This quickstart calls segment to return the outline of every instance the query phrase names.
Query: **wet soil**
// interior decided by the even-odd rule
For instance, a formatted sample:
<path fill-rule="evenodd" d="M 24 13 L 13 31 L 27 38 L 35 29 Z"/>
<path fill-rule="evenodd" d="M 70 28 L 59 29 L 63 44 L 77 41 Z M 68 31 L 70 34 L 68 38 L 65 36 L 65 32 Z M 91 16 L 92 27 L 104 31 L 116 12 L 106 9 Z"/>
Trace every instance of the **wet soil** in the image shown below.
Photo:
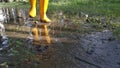
<path fill-rule="evenodd" d="M 71 23 L 72 24 L 66 24 L 61 26 L 60 27 L 61 23 L 57 23 L 55 24 L 51 24 L 48 28 L 52 43 L 50 44 L 49 48 L 42 52 L 37 51 L 35 52 L 34 52 L 36 56 L 33 59 L 37 62 L 30 61 L 30 62 L 26 64 L 25 62 L 21 63 L 19 63 L 21 64 L 15 67 L 19 68 L 120 68 L 120 40 L 115 36 L 114 36 L 112 31 L 107 29 L 104 29 L 100 31 L 95 30 L 97 31 L 83 32 L 78 30 L 84 30 L 80 25 Z M 26 26 L 22 26 L 11 24 L 5 24 L 6 28 L 6 34 L 9 38 L 13 40 L 13 42 L 17 40 L 21 40 L 22 38 L 22 44 L 28 43 L 29 42 L 25 42 L 26 38 L 29 36 L 29 32 L 27 27 Z M 0 62 L 1 64 L 5 62 L 10 61 L 12 62 L 10 56 L 7 55 L 11 53 L 6 53 L 4 54 L 0 54 Z M 87 29 L 93 28 L 84 26 L 82 26 L 85 27 Z M 10 67 L 12 68 L 15 66 L 11 64 Z M 13 43 L 12 45 L 14 45 Z"/>

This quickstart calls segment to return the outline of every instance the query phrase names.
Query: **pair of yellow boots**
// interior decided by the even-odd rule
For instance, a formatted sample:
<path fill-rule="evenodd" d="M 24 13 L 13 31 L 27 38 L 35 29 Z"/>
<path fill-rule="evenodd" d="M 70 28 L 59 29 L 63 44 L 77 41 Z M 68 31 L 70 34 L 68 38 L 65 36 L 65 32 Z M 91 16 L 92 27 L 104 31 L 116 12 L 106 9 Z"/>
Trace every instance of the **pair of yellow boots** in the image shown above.
<path fill-rule="evenodd" d="M 40 0 L 40 19 L 41 21 L 46 23 L 50 23 L 52 21 L 47 17 L 46 13 L 48 8 L 49 0 Z M 36 0 L 29 0 L 30 2 L 31 7 L 29 13 L 30 18 L 31 17 L 35 17 L 36 15 Z"/>
<path fill-rule="evenodd" d="M 49 2 L 49 0 L 40 0 L 40 20 L 45 23 L 51 23 L 51 21 L 47 16 L 46 14 Z M 29 16 L 33 18 L 36 16 L 36 0 L 29 0 L 30 2 L 31 7 L 29 12 Z M 51 41 L 48 33 L 47 25 L 43 25 L 42 27 L 44 30 L 44 36 L 46 36 L 46 43 L 50 44 Z M 39 35 L 38 34 L 39 32 L 37 27 L 33 27 L 35 28 L 31 28 L 33 29 L 31 30 L 33 34 L 34 38 L 35 41 L 39 41 Z"/>

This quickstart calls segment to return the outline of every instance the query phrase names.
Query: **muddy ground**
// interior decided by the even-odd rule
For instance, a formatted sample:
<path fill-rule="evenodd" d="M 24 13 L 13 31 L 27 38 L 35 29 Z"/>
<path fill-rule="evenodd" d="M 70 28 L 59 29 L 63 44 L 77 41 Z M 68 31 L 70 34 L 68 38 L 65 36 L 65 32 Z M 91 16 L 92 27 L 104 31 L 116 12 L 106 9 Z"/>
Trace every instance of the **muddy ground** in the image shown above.
<path fill-rule="evenodd" d="M 4 68 L 120 68 L 120 41 L 117 36 L 113 35 L 113 33 L 111 30 L 107 29 L 103 29 L 99 31 L 95 30 L 96 31 L 83 32 L 78 30 L 83 30 L 94 29 L 90 27 L 92 26 L 87 27 L 84 25 L 82 29 L 80 25 L 71 23 L 72 24 L 65 24 L 57 23 L 55 24 L 51 24 L 50 27 L 48 27 L 52 43 L 50 45 L 48 49 L 43 52 L 34 52 L 36 56 L 35 61 L 31 61 L 28 63 L 21 61 L 15 62 L 19 64 L 16 64 L 16 66 L 14 61 L 12 64 L 12 59 L 11 58 L 14 54 L 13 55 L 10 51 L 0 54 L 0 66 Z M 12 24 L 8 24 L 4 25 L 8 28 L 6 28 L 6 34 L 10 40 L 10 43 L 12 43 L 12 45 L 17 45 L 13 43 L 16 41 L 21 41 L 22 45 L 28 45 L 26 41 L 26 39 L 29 35 L 29 31 L 26 29 L 29 29 L 25 26 L 21 26 Z M 19 57 L 18 59 L 20 59 Z M 11 26 L 13 27 L 10 27 Z M 21 58 L 22 60 L 22 57 Z M 10 63 L 7 63 L 8 62 Z"/>

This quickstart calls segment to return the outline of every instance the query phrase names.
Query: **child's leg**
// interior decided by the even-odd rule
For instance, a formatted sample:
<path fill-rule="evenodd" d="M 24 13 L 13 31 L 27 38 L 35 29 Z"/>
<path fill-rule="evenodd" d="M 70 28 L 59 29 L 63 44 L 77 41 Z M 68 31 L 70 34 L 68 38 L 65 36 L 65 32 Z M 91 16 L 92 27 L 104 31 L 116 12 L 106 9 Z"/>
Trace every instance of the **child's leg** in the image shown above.
<path fill-rule="evenodd" d="M 49 0 L 40 0 L 40 17 L 41 21 L 42 21 L 46 23 L 50 23 L 52 21 L 47 17 L 46 13 L 48 8 Z"/>
<path fill-rule="evenodd" d="M 36 0 L 29 0 L 31 7 L 29 13 L 30 18 L 31 17 L 35 17 L 36 15 Z"/>

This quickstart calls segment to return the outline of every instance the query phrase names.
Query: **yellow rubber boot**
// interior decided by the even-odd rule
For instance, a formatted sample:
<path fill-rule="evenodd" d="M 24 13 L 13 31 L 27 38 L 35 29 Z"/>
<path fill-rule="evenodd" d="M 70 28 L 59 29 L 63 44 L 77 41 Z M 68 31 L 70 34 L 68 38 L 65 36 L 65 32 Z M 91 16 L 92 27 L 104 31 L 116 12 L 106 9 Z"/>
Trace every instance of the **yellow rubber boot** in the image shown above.
<path fill-rule="evenodd" d="M 36 15 L 36 0 L 29 0 L 31 7 L 29 11 L 29 16 L 31 17 L 35 17 Z"/>
<path fill-rule="evenodd" d="M 49 0 L 40 0 L 40 17 L 41 21 L 46 23 L 50 23 L 52 21 L 47 17 L 46 13 L 48 8 Z"/>

